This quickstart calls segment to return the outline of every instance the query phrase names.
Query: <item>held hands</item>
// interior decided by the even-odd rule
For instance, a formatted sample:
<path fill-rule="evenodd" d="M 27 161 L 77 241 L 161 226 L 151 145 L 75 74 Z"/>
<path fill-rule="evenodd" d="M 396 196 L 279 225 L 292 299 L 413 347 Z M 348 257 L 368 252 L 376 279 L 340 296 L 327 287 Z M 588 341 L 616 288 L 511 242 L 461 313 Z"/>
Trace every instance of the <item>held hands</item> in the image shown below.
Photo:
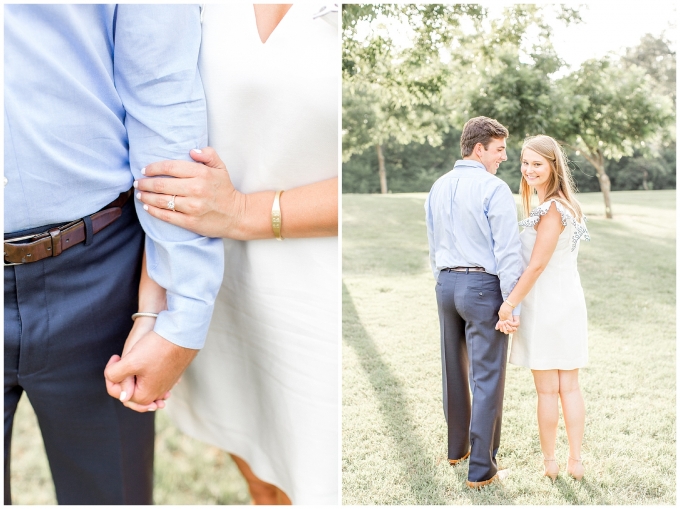
<path fill-rule="evenodd" d="M 146 177 L 170 176 L 175 178 L 145 178 L 135 182 L 136 196 L 144 205 L 149 214 L 161 220 L 181 227 L 206 237 L 222 237 L 244 240 L 241 227 L 246 211 L 246 196 L 234 188 L 226 167 L 217 154 L 210 146 L 199 150 L 191 150 L 190 155 L 196 162 L 169 160 L 150 164 L 143 170 Z M 175 211 L 168 209 L 167 205 L 174 197 Z"/>
<path fill-rule="evenodd" d="M 519 326 L 520 322 L 519 316 L 512 315 L 512 307 L 504 302 L 501 306 L 498 313 L 499 316 L 499 320 L 494 328 L 506 334 L 510 334 L 515 332 Z"/>
<path fill-rule="evenodd" d="M 153 331 L 154 318 L 141 317 L 136 320 L 127 340 L 121 357 L 117 355 L 112 356 L 107 365 L 104 373 L 108 394 L 122 401 L 125 406 L 139 412 L 154 411 L 165 406 L 164 400 L 170 396 L 170 390 L 178 381 L 181 375 L 197 354 L 198 350 L 184 348 L 169 342 Z"/>

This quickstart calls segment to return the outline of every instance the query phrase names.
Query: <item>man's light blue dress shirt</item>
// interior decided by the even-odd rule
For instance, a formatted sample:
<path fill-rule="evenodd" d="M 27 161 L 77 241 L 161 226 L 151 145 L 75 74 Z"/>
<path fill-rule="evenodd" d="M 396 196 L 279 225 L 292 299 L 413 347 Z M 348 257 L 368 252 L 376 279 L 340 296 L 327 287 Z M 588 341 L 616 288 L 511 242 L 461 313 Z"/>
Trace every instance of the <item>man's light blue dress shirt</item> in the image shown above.
<path fill-rule="evenodd" d="M 190 160 L 189 149 L 207 146 L 207 122 L 205 98 L 197 64 L 201 40 L 200 9 L 198 5 L 4 5 L 4 40 L 5 114 L 4 124 L 5 232 L 15 232 L 44 225 L 74 220 L 96 212 L 132 186 L 133 178 L 143 178 L 140 171 L 146 165 L 159 160 L 174 159 Z M 154 331 L 166 339 L 185 348 L 202 348 L 223 274 L 223 241 L 203 237 L 152 218 L 135 198 L 139 219 L 146 233 L 147 267 L 150 277 L 167 289 L 168 310 L 159 315 Z"/>
<path fill-rule="evenodd" d="M 443 268 L 466 267 L 483 267 L 487 273 L 499 276 L 502 298 L 507 298 L 524 270 L 518 229 L 516 204 L 507 184 L 487 171 L 482 163 L 471 160 L 460 160 L 455 163 L 453 170 L 439 178 L 434 184 L 425 203 L 426 218 L 431 266 L 435 279 Z M 512 312 L 516 315 L 520 314 L 521 304 Z"/>

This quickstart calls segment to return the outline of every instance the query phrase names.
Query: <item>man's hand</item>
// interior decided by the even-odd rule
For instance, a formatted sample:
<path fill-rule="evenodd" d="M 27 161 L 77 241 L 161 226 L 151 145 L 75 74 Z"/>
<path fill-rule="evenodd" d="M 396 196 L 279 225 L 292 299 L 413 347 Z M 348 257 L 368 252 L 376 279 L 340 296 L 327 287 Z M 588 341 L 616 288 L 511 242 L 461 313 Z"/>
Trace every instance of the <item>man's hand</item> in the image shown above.
<path fill-rule="evenodd" d="M 515 332 L 519 326 L 520 322 L 520 317 L 515 315 L 511 315 L 510 319 L 506 320 L 499 320 L 494 328 L 506 334 L 510 334 Z"/>
<path fill-rule="evenodd" d="M 113 356 L 107 365 L 104 373 L 107 383 L 107 390 L 111 396 L 120 399 L 121 391 L 129 388 L 129 377 L 135 377 L 135 385 L 131 393 L 126 395 L 129 399 L 127 406 L 138 411 L 145 411 L 152 408 L 157 401 L 165 397 L 197 354 L 198 350 L 184 348 L 176 345 L 166 340 L 151 330 L 145 333 L 130 347 L 128 352 L 124 351 L 122 359 L 117 356 Z"/>

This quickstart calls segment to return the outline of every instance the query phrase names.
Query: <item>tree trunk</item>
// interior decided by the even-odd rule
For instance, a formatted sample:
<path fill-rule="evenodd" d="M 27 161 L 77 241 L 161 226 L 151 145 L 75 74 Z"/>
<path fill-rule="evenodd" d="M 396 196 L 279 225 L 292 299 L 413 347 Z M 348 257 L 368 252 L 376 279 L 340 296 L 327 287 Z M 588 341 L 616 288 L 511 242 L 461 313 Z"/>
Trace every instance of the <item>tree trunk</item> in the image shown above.
<path fill-rule="evenodd" d="M 600 188 L 603 194 L 605 205 L 605 214 L 607 219 L 612 219 L 613 215 L 611 205 L 611 198 L 610 194 L 611 186 L 610 180 L 605 171 L 604 162 L 604 157 L 601 151 L 598 150 L 597 154 L 594 154 L 594 160 L 591 160 L 595 167 L 598 174 Z"/>
<path fill-rule="evenodd" d="M 381 194 L 387 194 L 386 172 L 385 169 L 384 157 L 382 151 L 381 145 L 377 143 L 376 148 L 378 157 L 379 173 L 380 182 L 381 190 Z"/>
<path fill-rule="evenodd" d="M 642 185 L 644 190 L 649 190 L 649 187 L 647 179 L 648 178 L 648 174 L 647 170 L 643 170 L 643 178 Z"/>

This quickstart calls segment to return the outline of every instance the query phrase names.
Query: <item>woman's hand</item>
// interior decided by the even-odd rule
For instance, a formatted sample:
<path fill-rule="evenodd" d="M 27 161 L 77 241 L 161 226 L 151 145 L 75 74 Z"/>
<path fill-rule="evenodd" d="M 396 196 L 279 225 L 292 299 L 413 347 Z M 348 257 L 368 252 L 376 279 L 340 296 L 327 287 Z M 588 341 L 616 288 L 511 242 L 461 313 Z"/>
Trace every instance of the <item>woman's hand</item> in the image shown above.
<path fill-rule="evenodd" d="M 514 317 L 512 314 L 513 308 L 508 304 L 504 301 L 500 308 L 498 313 L 499 319 L 495 327 L 497 331 L 498 330 L 506 334 L 510 334 L 516 331 L 518 325 L 518 317 Z M 517 321 L 515 324 L 515 319 L 517 319 Z"/>
<path fill-rule="evenodd" d="M 149 214 L 161 220 L 184 228 L 203 236 L 228 238 L 242 240 L 273 239 L 275 235 L 272 228 L 271 213 L 275 194 L 274 190 L 243 194 L 234 188 L 225 165 L 213 149 L 208 147 L 201 150 L 193 150 L 189 153 L 196 163 L 185 161 L 163 161 L 148 165 L 143 172 L 147 178 L 135 182 L 137 200 L 141 200 Z M 283 238 L 298 238 L 338 236 L 338 177 L 328 179 L 286 190 L 280 195 L 281 223 L 281 234 Z M 168 204 L 174 197 L 174 211 L 168 209 Z M 177 178 L 158 178 L 162 176 L 169 176 Z"/>
<path fill-rule="evenodd" d="M 146 265 L 146 253 L 143 254 L 139 291 L 139 307 L 141 311 L 158 313 L 163 310 L 167 309 L 166 291 L 148 276 Z M 165 404 L 164 400 L 170 398 L 170 391 L 166 392 L 161 398 L 147 405 L 142 405 L 131 401 L 136 388 L 136 380 L 134 376 L 130 376 L 119 383 L 113 383 L 105 376 L 107 392 L 113 397 L 120 400 L 127 407 L 139 412 L 154 411 L 158 408 L 164 408 Z M 156 319 L 148 316 L 139 316 L 134 322 L 123 349 L 121 356 L 113 355 L 107 363 L 107 367 L 113 363 L 118 362 L 127 355 L 136 343 L 154 328 Z"/>
<path fill-rule="evenodd" d="M 170 391 L 166 392 L 161 399 L 155 401 L 147 405 L 143 405 L 130 401 L 134 393 L 135 387 L 135 376 L 130 376 L 118 384 L 112 382 L 105 377 L 107 392 L 113 397 L 117 398 L 127 407 L 138 412 L 142 412 L 153 411 L 164 408 L 166 399 L 170 398 Z M 123 358 L 138 341 L 147 333 L 153 330 L 155 323 L 155 318 L 149 317 L 138 317 L 135 321 L 126 341 L 122 354 Z M 113 355 L 106 366 L 121 360 L 121 356 Z"/>
<path fill-rule="evenodd" d="M 207 237 L 223 237 L 244 240 L 243 221 L 246 210 L 246 202 L 245 195 L 234 188 L 225 165 L 211 146 L 200 150 L 193 150 L 189 153 L 196 163 L 185 161 L 163 161 L 148 165 L 143 172 L 146 177 L 170 176 L 175 178 L 146 178 L 133 183 L 137 189 L 136 197 L 144 203 L 144 209 L 157 218 Z M 168 209 L 168 204 L 174 196 L 175 211 Z"/>
<path fill-rule="evenodd" d="M 499 318 L 502 312 L 504 316 L 509 316 L 506 320 L 500 318 L 495 327 L 495 329 L 500 331 L 506 334 L 511 334 L 515 332 L 519 326 L 520 322 L 520 319 L 518 315 L 516 316 L 511 314 L 512 308 L 508 305 L 504 303 L 503 305 L 507 307 L 510 311 L 506 314 L 507 310 L 503 310 L 503 306 L 501 306 L 501 310 L 499 310 Z"/>
<path fill-rule="evenodd" d="M 505 302 L 504 301 L 498 312 L 499 317 L 499 321 L 506 321 L 511 320 L 512 316 L 512 312 L 513 308 Z"/>

